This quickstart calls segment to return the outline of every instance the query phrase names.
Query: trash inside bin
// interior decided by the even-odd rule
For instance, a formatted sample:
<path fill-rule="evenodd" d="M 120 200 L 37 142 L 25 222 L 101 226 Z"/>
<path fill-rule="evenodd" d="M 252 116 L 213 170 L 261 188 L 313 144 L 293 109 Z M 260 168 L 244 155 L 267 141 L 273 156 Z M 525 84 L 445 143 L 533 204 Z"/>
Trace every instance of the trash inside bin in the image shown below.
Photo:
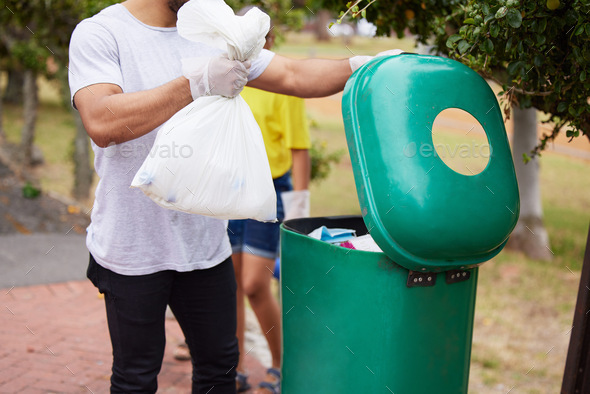
<path fill-rule="evenodd" d="M 467 393 L 478 266 L 500 252 L 519 218 L 519 197 L 512 158 L 498 102 L 488 84 L 475 72 L 453 60 L 430 56 L 405 54 L 393 57 L 376 58 L 355 72 L 346 85 L 343 98 L 343 114 L 348 144 L 362 216 L 309 218 L 286 221 L 281 227 L 281 295 L 283 326 L 282 392 L 286 394 L 309 393 Z M 474 116 L 484 128 L 490 145 L 490 161 L 481 173 L 469 176 L 452 171 L 437 155 L 405 155 L 407 144 L 433 144 L 431 130 L 435 117 L 446 108 L 460 108 Z M 370 234 L 383 252 L 360 251 L 328 243 L 308 236 L 309 232 L 321 227 L 354 229 L 356 236 Z"/>

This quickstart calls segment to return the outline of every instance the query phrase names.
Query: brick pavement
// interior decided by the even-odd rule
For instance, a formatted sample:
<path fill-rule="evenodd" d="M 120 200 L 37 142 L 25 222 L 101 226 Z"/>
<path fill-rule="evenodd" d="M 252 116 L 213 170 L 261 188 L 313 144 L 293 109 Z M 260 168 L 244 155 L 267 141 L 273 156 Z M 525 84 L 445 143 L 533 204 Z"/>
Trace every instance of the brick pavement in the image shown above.
<path fill-rule="evenodd" d="M 111 362 L 111 348 L 107 328 L 103 301 L 96 290 L 88 280 L 32 286 L 0 289 L 0 393 L 19 393 L 30 394 L 53 393 L 108 393 Z M 190 362 L 179 362 L 173 358 L 174 346 L 184 338 L 175 320 L 166 320 L 167 345 L 163 365 L 159 377 L 159 393 L 190 393 Z M 251 373 L 250 382 L 256 384 L 263 378 L 264 370 L 257 358 L 246 355 L 246 367 Z"/>

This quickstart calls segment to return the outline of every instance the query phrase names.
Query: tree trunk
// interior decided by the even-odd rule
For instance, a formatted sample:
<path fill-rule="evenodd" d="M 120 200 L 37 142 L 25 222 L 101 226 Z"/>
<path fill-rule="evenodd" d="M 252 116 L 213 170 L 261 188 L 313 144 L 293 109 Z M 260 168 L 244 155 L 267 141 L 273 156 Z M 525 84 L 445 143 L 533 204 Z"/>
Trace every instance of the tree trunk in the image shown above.
<path fill-rule="evenodd" d="M 33 70 L 26 70 L 24 74 L 23 94 L 24 98 L 23 105 L 23 111 L 24 123 L 21 136 L 21 155 L 24 166 L 29 166 L 33 165 L 33 145 L 38 108 L 38 94 L 36 74 Z"/>
<path fill-rule="evenodd" d="M 541 200 L 539 169 L 540 167 L 539 158 L 535 157 L 525 164 L 523 160 L 523 153 L 529 153 L 538 144 L 537 127 L 537 116 L 536 109 L 532 108 L 523 110 L 517 107 L 513 107 L 513 156 L 518 183 L 521 203 L 519 220 L 511 236 L 507 246 L 512 249 L 523 251 L 530 258 L 542 260 L 551 260 L 553 255 L 550 249 L 548 235 L 543 223 L 543 216 Z"/>
<path fill-rule="evenodd" d="M 316 39 L 319 41 L 329 41 L 333 34 L 328 30 L 328 26 L 331 18 L 331 12 L 327 10 L 320 10 L 317 12 L 316 29 Z"/>
<path fill-rule="evenodd" d="M 3 127 L 3 101 L 1 97 L 0 98 L 0 146 L 5 142 L 6 138 L 5 133 Z"/>
<path fill-rule="evenodd" d="M 8 70 L 8 74 L 7 85 L 4 92 L 3 98 L 6 103 L 15 104 L 19 104 L 23 103 L 24 97 L 23 87 L 24 81 L 24 73 L 20 71 L 14 70 Z"/>
<path fill-rule="evenodd" d="M 79 200 L 88 198 L 89 196 L 93 178 L 93 172 L 89 161 L 90 155 L 89 140 L 87 132 L 83 124 L 78 111 L 71 109 L 75 120 L 76 128 L 76 134 L 74 142 L 74 186 L 72 191 L 73 197 Z"/>

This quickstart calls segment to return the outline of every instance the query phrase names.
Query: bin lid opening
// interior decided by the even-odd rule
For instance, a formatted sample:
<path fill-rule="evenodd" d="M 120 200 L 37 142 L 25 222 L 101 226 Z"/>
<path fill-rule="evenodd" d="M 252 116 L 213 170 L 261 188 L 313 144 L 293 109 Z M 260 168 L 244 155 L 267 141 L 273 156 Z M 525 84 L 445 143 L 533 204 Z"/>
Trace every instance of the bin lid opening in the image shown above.
<path fill-rule="evenodd" d="M 414 154 L 426 156 L 433 155 L 438 157 L 450 168 L 460 174 L 467 176 L 474 176 L 484 171 L 488 164 L 491 154 L 491 147 L 484 128 L 475 117 L 460 108 L 447 108 L 439 113 L 434 120 L 432 130 L 432 146 L 427 143 L 415 147 Z"/>
<path fill-rule="evenodd" d="M 383 251 L 395 262 L 411 270 L 439 271 L 476 266 L 490 259 L 502 249 L 515 225 L 519 214 L 519 198 L 514 167 L 501 112 L 495 95 L 485 80 L 475 72 L 459 62 L 440 57 L 411 54 L 376 58 L 358 69 L 347 82 L 342 101 L 342 108 L 347 141 L 363 218 L 372 236 Z M 487 137 L 490 149 L 489 161 L 480 173 L 467 176 L 452 170 L 436 155 L 407 154 L 407 145 L 434 145 L 431 129 L 438 114 L 449 108 L 455 108 L 470 114 L 482 127 Z"/>

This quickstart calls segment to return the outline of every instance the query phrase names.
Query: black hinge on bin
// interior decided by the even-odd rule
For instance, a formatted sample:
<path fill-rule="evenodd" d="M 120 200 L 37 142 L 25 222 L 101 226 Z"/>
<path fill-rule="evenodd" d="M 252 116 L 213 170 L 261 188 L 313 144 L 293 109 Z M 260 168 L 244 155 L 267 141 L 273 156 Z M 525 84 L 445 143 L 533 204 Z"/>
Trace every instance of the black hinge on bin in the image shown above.
<path fill-rule="evenodd" d="M 409 271 L 407 282 L 407 287 L 427 287 L 435 285 L 436 281 L 437 274 L 432 272 L 423 272 Z"/>
<path fill-rule="evenodd" d="M 446 282 L 447 284 L 451 284 L 466 281 L 470 279 L 471 273 L 470 271 L 456 270 L 446 271 Z"/>

